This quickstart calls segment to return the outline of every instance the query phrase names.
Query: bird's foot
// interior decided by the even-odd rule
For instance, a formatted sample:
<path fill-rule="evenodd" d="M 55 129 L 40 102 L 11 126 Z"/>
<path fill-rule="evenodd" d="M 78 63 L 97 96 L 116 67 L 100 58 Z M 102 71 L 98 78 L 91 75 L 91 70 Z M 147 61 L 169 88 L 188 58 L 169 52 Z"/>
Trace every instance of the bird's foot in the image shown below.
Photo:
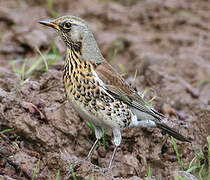
<path fill-rule="evenodd" d="M 70 164 L 70 167 L 74 169 L 81 165 L 82 164 L 89 159 L 87 158 L 80 160 L 74 162 Z"/>
<path fill-rule="evenodd" d="M 104 173 L 110 170 L 112 168 L 104 168 L 94 165 L 95 166 L 92 170 L 91 168 L 91 172 L 103 172 Z"/>

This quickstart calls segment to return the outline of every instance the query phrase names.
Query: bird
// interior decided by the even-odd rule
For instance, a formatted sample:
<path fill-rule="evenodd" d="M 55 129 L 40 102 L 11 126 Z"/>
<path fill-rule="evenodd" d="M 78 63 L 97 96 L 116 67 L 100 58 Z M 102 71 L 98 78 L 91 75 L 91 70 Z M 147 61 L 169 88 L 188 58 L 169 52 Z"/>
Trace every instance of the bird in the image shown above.
<path fill-rule="evenodd" d="M 86 158 L 80 161 L 79 164 L 89 159 L 97 145 L 103 134 L 103 128 L 111 129 L 113 134 L 113 140 L 115 147 L 109 162 L 108 166 L 105 170 L 111 169 L 114 158 L 118 148 L 120 146 L 122 138 L 121 131 L 128 128 L 137 127 L 143 127 L 158 128 L 179 140 L 185 142 L 192 142 L 188 138 L 182 135 L 174 129 L 168 126 L 163 120 L 165 116 L 146 104 L 146 103 L 134 88 L 130 86 L 108 62 L 103 56 L 89 25 L 85 20 L 75 16 L 64 16 L 51 20 L 43 20 L 38 23 L 54 28 L 63 41 L 66 47 L 66 58 L 64 64 L 64 68 L 63 79 L 65 91 L 68 99 L 71 105 L 77 112 L 81 118 L 90 122 L 94 125 L 96 139 L 89 152 Z"/>

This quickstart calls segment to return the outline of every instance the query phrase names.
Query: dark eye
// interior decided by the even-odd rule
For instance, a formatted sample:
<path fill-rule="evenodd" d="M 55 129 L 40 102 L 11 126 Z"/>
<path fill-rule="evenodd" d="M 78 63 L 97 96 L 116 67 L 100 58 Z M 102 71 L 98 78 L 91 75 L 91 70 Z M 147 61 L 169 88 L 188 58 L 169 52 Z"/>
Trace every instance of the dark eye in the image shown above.
<path fill-rule="evenodd" d="M 71 27 L 71 23 L 67 22 L 68 23 L 64 23 L 64 28 L 66 29 L 70 29 Z"/>

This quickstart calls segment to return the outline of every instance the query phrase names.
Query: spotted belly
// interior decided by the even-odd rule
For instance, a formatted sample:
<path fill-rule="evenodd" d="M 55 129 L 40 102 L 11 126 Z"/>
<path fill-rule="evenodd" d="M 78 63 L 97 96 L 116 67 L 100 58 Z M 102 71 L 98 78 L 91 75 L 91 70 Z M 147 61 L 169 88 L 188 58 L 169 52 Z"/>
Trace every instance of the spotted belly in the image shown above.
<path fill-rule="evenodd" d="M 82 79 L 81 77 L 79 82 L 75 82 L 72 78 L 71 80 L 64 78 L 66 92 L 67 96 L 71 103 L 74 108 L 83 119 L 91 122 L 97 126 L 100 126 L 113 129 L 116 128 L 124 129 L 128 127 L 134 115 L 128 105 L 117 99 L 115 99 L 104 92 L 104 91 L 97 81 L 92 79 Z"/>
<path fill-rule="evenodd" d="M 67 96 L 71 103 L 74 108 L 82 118 L 91 122 L 98 126 L 101 126 L 111 128 L 119 128 L 123 129 L 128 127 L 134 115 L 128 105 L 123 102 L 119 100 L 114 98 L 106 92 L 101 84 L 100 80 L 94 70 L 98 64 L 96 62 L 95 64 L 88 62 L 84 61 L 80 61 L 79 56 L 72 51 L 69 51 L 69 56 L 65 62 L 64 71 L 64 77 L 63 75 L 64 84 Z"/>
<path fill-rule="evenodd" d="M 128 127 L 134 115 L 127 105 L 123 103 L 119 100 L 114 100 L 103 92 L 101 92 L 97 95 L 97 97 L 95 93 L 90 93 L 93 95 L 89 96 L 88 95 L 88 90 L 85 94 L 84 92 L 85 96 L 81 95 L 81 91 L 79 91 L 76 89 L 72 88 L 72 92 L 67 92 L 67 96 L 71 103 L 74 108 L 83 119 L 91 122 L 97 126 L 107 127 L 108 128 L 117 128 L 124 129 Z"/>

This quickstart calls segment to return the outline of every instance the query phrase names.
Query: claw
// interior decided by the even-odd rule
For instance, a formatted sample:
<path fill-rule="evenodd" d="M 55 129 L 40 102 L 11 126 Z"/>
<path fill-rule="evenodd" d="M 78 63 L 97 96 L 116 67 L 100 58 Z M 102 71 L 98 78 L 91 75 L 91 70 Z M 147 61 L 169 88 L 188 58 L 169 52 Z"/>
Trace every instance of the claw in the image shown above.
<path fill-rule="evenodd" d="M 78 167 L 78 166 L 82 164 L 89 159 L 87 158 L 83 159 L 78 161 L 76 161 L 72 163 L 71 164 L 70 166 L 74 169 Z"/>
<path fill-rule="evenodd" d="M 94 172 L 99 172 L 97 173 L 102 172 L 104 173 L 107 172 L 112 168 L 102 168 L 98 166 L 95 165 L 95 168 L 94 168 L 89 171 L 93 173 Z"/>

